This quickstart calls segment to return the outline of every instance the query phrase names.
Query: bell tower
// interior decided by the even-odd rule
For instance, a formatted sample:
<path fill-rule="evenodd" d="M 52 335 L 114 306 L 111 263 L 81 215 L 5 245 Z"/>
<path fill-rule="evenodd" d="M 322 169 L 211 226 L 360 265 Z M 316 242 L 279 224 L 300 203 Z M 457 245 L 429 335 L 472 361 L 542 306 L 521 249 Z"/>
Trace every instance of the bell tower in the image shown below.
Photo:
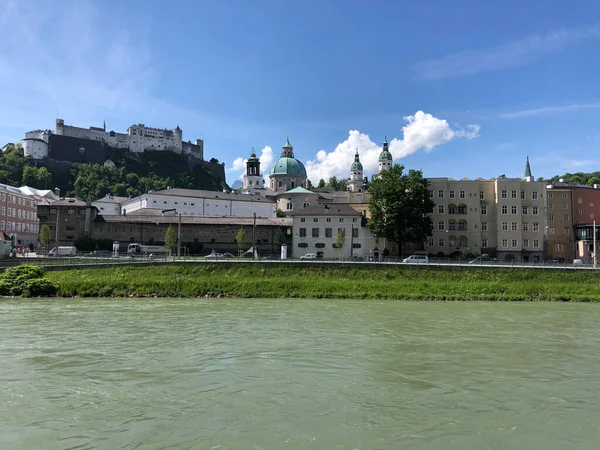
<path fill-rule="evenodd" d="M 253 148 L 250 156 L 246 162 L 246 171 L 243 178 L 243 193 L 257 193 L 257 190 L 264 190 L 264 179 L 260 171 L 260 161 L 258 157 L 257 157 Z"/>

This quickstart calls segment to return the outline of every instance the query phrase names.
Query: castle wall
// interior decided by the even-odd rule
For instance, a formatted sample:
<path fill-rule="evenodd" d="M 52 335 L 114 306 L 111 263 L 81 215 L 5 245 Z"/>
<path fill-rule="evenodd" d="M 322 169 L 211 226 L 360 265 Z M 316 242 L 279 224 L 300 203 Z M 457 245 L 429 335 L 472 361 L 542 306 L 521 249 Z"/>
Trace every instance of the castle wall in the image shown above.
<path fill-rule="evenodd" d="M 107 150 L 104 141 L 96 141 L 83 138 L 57 135 L 54 134 L 49 136 L 48 152 L 48 156 L 53 159 L 73 162 L 86 163 L 96 163 L 103 164 L 107 157 Z"/>
<path fill-rule="evenodd" d="M 32 138 L 27 138 L 20 141 L 20 143 L 23 149 L 24 156 L 33 158 L 34 159 L 42 159 L 48 157 L 48 143 L 42 139 Z"/>

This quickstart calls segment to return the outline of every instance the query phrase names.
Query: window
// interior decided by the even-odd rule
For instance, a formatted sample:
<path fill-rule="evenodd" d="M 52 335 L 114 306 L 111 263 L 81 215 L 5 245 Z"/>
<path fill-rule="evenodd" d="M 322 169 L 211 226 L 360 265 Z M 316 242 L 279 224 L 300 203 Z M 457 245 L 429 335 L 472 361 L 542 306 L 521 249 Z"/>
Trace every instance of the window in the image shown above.
<path fill-rule="evenodd" d="M 69 215 L 73 215 L 75 213 L 74 209 L 68 209 L 68 211 L 67 211 Z"/>
<path fill-rule="evenodd" d="M 6 194 L 3 193 L 2 196 L 2 201 L 6 201 Z"/>
<path fill-rule="evenodd" d="M 464 190 L 460 190 L 459 193 L 459 197 L 462 199 L 466 198 L 465 197 L 465 192 Z"/>
<path fill-rule="evenodd" d="M 444 205 L 439 205 L 438 208 L 438 213 L 440 214 L 444 214 Z"/>
<path fill-rule="evenodd" d="M 553 203 L 548 203 L 548 209 L 553 209 Z"/>
<path fill-rule="evenodd" d="M 287 210 L 292 210 L 293 208 L 293 204 L 292 202 L 288 202 L 286 205 Z M 304 221 L 304 219 L 301 220 Z"/>
<path fill-rule="evenodd" d="M 56 210 L 57 211 L 55 208 L 51 208 L 50 210 L 50 214 L 56 214 Z"/>
<path fill-rule="evenodd" d="M 300 228 L 299 231 L 299 237 L 306 237 L 306 228 Z"/>
<path fill-rule="evenodd" d="M 525 199 L 525 193 L 524 191 L 520 191 L 520 195 L 521 199 Z"/>
<path fill-rule="evenodd" d="M 449 222 L 449 230 L 456 230 L 456 221 L 452 220 L 450 221 Z"/>
<path fill-rule="evenodd" d="M 438 193 L 438 198 L 444 198 L 444 192 L 443 190 L 439 190 Z"/>
<path fill-rule="evenodd" d="M 511 198 L 516 199 L 517 197 L 517 192 L 516 190 L 512 190 L 511 193 Z"/>
<path fill-rule="evenodd" d="M 327 238 L 331 238 L 332 236 L 332 228 L 325 228 L 325 237 Z"/>
<path fill-rule="evenodd" d="M 584 213 L 583 209 L 578 209 L 578 215 L 583 215 Z"/>
<path fill-rule="evenodd" d="M 483 205 L 485 206 L 481 206 L 481 213 L 482 215 L 486 215 L 487 213 L 487 206 Z"/>
<path fill-rule="evenodd" d="M 577 203 L 580 204 L 582 204 L 582 198 L 580 197 L 577 198 Z"/>
<path fill-rule="evenodd" d="M 453 198 L 451 199 L 455 198 L 455 192 L 454 190 L 450 190 L 449 193 L 449 198 Z"/>
<path fill-rule="evenodd" d="M 538 200 L 538 193 L 537 191 L 533 191 L 532 194 L 532 199 L 536 200 L 537 198 Z"/>
<path fill-rule="evenodd" d="M 568 194 L 565 192 L 563 192 L 562 195 L 562 199 L 566 199 L 568 198 Z"/>
<path fill-rule="evenodd" d="M 480 199 L 484 199 L 485 197 L 484 191 L 480 191 Z"/>
<path fill-rule="evenodd" d="M 547 194 L 547 198 L 550 199 L 554 198 L 553 197 L 553 193 L 551 192 L 550 192 Z"/>
<path fill-rule="evenodd" d="M 553 235 L 555 234 L 555 230 L 554 227 L 549 227 L 548 230 L 548 235 L 552 236 Z"/>
<path fill-rule="evenodd" d="M 533 206 L 532 209 L 532 214 L 534 215 L 538 215 L 538 208 L 537 206 Z"/>
<path fill-rule="evenodd" d="M 354 238 L 358 238 L 359 233 L 359 229 L 357 228 L 353 228 L 352 231 L 352 237 Z"/>
<path fill-rule="evenodd" d="M 533 247 L 535 248 L 539 248 L 539 240 L 535 239 L 533 241 Z"/>
<path fill-rule="evenodd" d="M 439 221 L 438 224 L 438 230 L 444 230 L 445 228 L 445 226 L 444 221 Z"/>
<path fill-rule="evenodd" d="M 345 228 L 338 228 L 338 236 L 340 233 L 345 236 Z"/>
<path fill-rule="evenodd" d="M 445 241 L 444 238 L 439 238 L 438 241 L 438 245 L 439 247 L 443 247 L 445 245 Z"/>
<path fill-rule="evenodd" d="M 0 229 L 4 230 L 5 228 L 5 221 L 1 221 L 0 224 Z"/>
<path fill-rule="evenodd" d="M 507 246 L 508 248 L 508 240 L 506 239 L 502 239 L 502 247 L 506 248 Z"/>
<path fill-rule="evenodd" d="M 456 206 L 454 205 L 449 205 L 449 214 L 456 214 L 457 212 Z"/>
<path fill-rule="evenodd" d="M 508 213 L 508 209 L 507 205 L 502 205 L 501 209 L 501 213 L 502 215 L 506 215 Z"/>
<path fill-rule="evenodd" d="M 518 246 L 518 240 L 516 239 L 512 239 L 511 245 L 512 243 L 512 248 L 517 248 Z"/>
<path fill-rule="evenodd" d="M 538 222 L 534 222 L 533 225 L 533 232 L 538 232 L 539 230 L 539 224 Z"/>
<path fill-rule="evenodd" d="M 523 206 L 522 209 L 522 215 L 527 215 L 528 213 L 528 208 L 527 206 Z"/>
<path fill-rule="evenodd" d="M 359 243 L 353 243 L 352 248 L 356 248 L 357 249 L 361 248 L 361 244 Z"/>
<path fill-rule="evenodd" d="M 356 223 L 358 220 L 357 218 L 352 218 L 352 222 Z"/>
<path fill-rule="evenodd" d="M 564 210 L 568 209 L 568 205 L 567 203 L 563 203 L 562 205 L 562 209 L 566 209 Z"/>
<path fill-rule="evenodd" d="M 6 207 L 4 206 L 2 206 L 2 215 L 5 216 L 6 214 Z"/>
<path fill-rule="evenodd" d="M 548 214 L 548 221 L 550 222 L 554 222 L 554 214 Z"/>
<path fill-rule="evenodd" d="M 557 252 L 561 252 L 563 251 L 563 247 L 562 244 L 555 244 L 555 249 Z"/>
<path fill-rule="evenodd" d="M 570 234 L 570 228 L 568 227 L 564 227 L 563 234 L 565 236 L 569 236 Z"/>
<path fill-rule="evenodd" d="M 298 243 L 298 247 L 301 248 L 306 248 L 308 247 L 308 243 Z"/>
<path fill-rule="evenodd" d="M 430 237 L 430 239 L 429 237 L 427 243 L 429 247 L 433 247 L 434 245 L 434 239 Z"/>
<path fill-rule="evenodd" d="M 482 222 L 481 225 L 481 230 L 483 231 L 487 231 L 488 227 L 488 226 L 487 222 Z"/>
<path fill-rule="evenodd" d="M 563 221 L 567 223 L 569 222 L 569 216 L 570 215 L 566 214 L 564 215 L 563 216 Z"/>
<path fill-rule="evenodd" d="M 326 218 L 326 222 L 331 222 L 331 218 Z"/>
<path fill-rule="evenodd" d="M 486 248 L 487 246 L 488 248 L 488 240 L 486 239 L 482 239 L 482 247 Z"/>
<path fill-rule="evenodd" d="M 501 198 L 507 198 L 507 192 L 504 188 L 501 192 Z"/>
<path fill-rule="evenodd" d="M 315 246 L 315 248 L 325 248 L 325 244 L 323 243 L 316 243 Z"/>
<path fill-rule="evenodd" d="M 513 205 L 512 207 L 511 205 L 511 214 L 516 215 L 517 213 L 517 206 Z"/>
<path fill-rule="evenodd" d="M 501 230 L 504 231 L 508 231 L 508 223 L 506 222 L 502 222 L 501 225 Z"/>
<path fill-rule="evenodd" d="M 523 248 L 529 248 L 529 239 L 524 239 L 523 242 Z"/>
<path fill-rule="evenodd" d="M 434 198 L 434 194 L 433 190 L 428 190 L 429 198 Z"/>
<path fill-rule="evenodd" d="M 512 222 L 511 225 L 511 231 L 518 231 L 518 222 Z"/>
<path fill-rule="evenodd" d="M 466 214 L 466 205 L 462 205 L 462 204 L 458 206 L 457 214 Z"/>
<path fill-rule="evenodd" d="M 318 218 L 313 218 L 313 222 L 318 222 Z"/>
<path fill-rule="evenodd" d="M 344 218 L 339 218 L 339 222 L 344 222 Z"/>
<path fill-rule="evenodd" d="M 307 220 L 305 218 L 301 218 L 300 220 L 301 222 L 305 222 Z"/>

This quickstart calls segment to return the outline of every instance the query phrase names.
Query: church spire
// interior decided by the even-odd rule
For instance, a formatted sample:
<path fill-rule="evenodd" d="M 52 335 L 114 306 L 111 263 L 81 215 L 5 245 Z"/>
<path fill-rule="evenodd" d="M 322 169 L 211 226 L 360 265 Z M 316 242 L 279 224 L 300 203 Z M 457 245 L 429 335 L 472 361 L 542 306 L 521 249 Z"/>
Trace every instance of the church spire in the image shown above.
<path fill-rule="evenodd" d="M 533 177 L 531 171 L 530 164 L 528 156 L 527 155 L 526 164 L 525 173 L 524 177 L 526 181 L 533 181 Z"/>
<path fill-rule="evenodd" d="M 285 157 L 294 158 L 293 150 L 293 146 L 291 144 L 289 140 L 289 137 L 286 137 L 286 142 L 282 149 L 281 157 Z"/>

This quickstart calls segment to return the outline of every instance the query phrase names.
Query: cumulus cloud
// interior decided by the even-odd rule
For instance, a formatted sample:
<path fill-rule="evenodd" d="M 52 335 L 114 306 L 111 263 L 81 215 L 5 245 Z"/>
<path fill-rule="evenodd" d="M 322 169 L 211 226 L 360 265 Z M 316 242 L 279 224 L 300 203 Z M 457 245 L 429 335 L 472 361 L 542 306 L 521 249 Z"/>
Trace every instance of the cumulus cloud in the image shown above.
<path fill-rule="evenodd" d="M 463 129 L 456 130 L 452 129 L 446 120 L 440 119 L 422 111 L 418 111 L 413 115 L 404 117 L 407 123 L 402 129 L 403 138 L 394 138 L 389 141 L 389 149 L 395 162 L 420 150 L 428 152 L 439 146 L 458 138 L 471 139 L 478 137 L 480 128 L 478 125 L 470 125 Z M 317 154 L 315 160 L 310 160 L 306 162 L 308 178 L 315 184 L 322 178 L 327 181 L 331 177 L 346 178 L 349 174 L 349 168 L 352 163 L 356 149 L 358 149 L 365 173 L 374 174 L 378 169 L 378 158 L 382 147 L 371 140 L 369 136 L 356 130 L 351 130 L 346 140 L 342 142 L 331 152 L 320 150 Z"/>

